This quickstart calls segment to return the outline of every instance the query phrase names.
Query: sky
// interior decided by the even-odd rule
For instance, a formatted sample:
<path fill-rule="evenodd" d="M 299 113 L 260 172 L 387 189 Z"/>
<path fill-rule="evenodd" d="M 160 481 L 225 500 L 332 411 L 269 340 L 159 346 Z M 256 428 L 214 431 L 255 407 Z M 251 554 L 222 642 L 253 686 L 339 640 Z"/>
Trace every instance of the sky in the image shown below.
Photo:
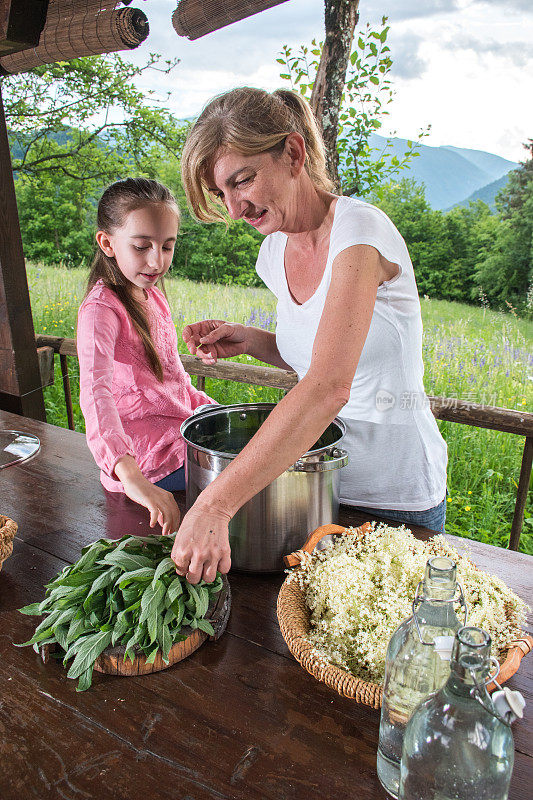
<path fill-rule="evenodd" d="M 380 133 L 411 139 L 430 124 L 431 132 L 423 141 L 428 146 L 450 145 L 488 151 L 514 161 L 524 160 L 525 151 L 521 144 L 533 136 L 533 0 L 381 0 L 360 0 L 358 31 L 387 15 L 390 26 L 389 41 L 393 63 L 391 74 L 396 95 L 389 108 L 390 114 Z M 294 48 L 324 37 L 324 0 L 291 0 L 194 41 L 178 36 L 171 25 L 171 16 L 177 0 L 133 0 L 132 5 L 143 9 L 150 21 L 150 35 L 140 48 L 123 55 L 135 63 L 144 63 L 149 53 L 159 52 L 164 58 L 177 58 L 181 61 L 169 76 L 154 71 L 144 73 L 141 86 L 161 92 L 172 91 L 167 104 L 178 118 L 194 117 L 212 96 L 236 86 L 249 85 L 271 90 L 285 84 L 279 77 L 280 65 L 275 62 L 284 43 Z"/>

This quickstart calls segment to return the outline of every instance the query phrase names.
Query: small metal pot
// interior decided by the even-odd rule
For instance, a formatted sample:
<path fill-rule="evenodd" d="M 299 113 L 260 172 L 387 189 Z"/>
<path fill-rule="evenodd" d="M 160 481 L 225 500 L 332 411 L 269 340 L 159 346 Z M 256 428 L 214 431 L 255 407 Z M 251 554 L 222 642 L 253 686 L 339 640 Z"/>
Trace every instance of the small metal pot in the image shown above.
<path fill-rule="evenodd" d="M 283 556 L 301 547 L 308 533 L 321 525 L 335 522 L 338 518 L 340 469 L 348 463 L 348 454 L 337 447 L 345 432 L 344 422 L 337 418 L 331 423 L 315 445 L 279 477 L 245 504 L 232 519 L 229 526 L 229 536 L 232 555 L 232 567 L 240 571 L 253 572 L 276 572 L 284 569 Z M 245 446 L 267 418 L 275 404 L 263 403 L 226 406 L 209 406 L 185 421 L 179 430 L 187 443 L 186 476 L 186 496 L 187 508 L 191 507 L 203 489 L 214 480 Z"/>

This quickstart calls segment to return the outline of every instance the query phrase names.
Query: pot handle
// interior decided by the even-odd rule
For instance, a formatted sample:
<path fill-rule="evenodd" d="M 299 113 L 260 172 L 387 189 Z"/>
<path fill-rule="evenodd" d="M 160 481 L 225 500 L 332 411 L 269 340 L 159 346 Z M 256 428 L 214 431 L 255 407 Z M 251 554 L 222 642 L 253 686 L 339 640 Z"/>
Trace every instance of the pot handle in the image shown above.
<path fill-rule="evenodd" d="M 215 403 L 206 403 L 201 405 L 200 405 L 193 410 L 191 416 L 195 416 L 197 414 L 201 413 L 207 409 L 211 408 L 215 406 L 220 407 L 221 404 Z"/>
<path fill-rule="evenodd" d="M 284 562 L 287 567 L 293 567 L 298 566 L 301 562 L 301 552 L 312 553 L 319 541 L 326 536 L 331 535 L 344 534 L 348 533 L 348 529 L 338 525 L 332 524 L 328 524 L 319 527 L 309 535 L 300 549 L 284 557 Z M 350 534 L 359 536 L 368 532 L 371 528 L 371 523 L 365 522 L 364 524 L 350 531 Z"/>
<path fill-rule="evenodd" d="M 330 457 L 326 460 L 320 461 L 306 461 L 302 459 L 298 459 L 293 465 L 289 467 L 287 471 L 302 472 L 322 472 L 343 467 L 347 465 L 349 460 L 348 451 L 341 449 L 335 448 L 327 454 Z"/>

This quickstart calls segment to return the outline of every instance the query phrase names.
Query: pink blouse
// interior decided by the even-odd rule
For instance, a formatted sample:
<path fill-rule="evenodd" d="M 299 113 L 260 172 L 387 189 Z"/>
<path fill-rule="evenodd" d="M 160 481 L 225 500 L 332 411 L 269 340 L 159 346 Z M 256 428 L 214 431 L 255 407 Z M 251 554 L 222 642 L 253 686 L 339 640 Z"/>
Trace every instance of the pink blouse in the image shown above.
<path fill-rule="evenodd" d="M 215 402 L 204 393 L 195 389 L 179 358 L 176 332 L 168 304 L 162 292 L 155 287 L 149 287 L 144 305 L 153 341 L 163 368 L 164 382 L 160 383 L 150 369 L 143 345 L 124 307 L 114 293 L 99 280 L 82 303 L 78 313 L 77 346 L 80 369 L 80 405 L 85 418 L 87 443 L 101 471 L 101 482 L 109 491 L 124 492 L 124 488 L 113 472 L 117 461 L 126 454 L 133 456 L 144 476 L 154 483 L 182 466 L 185 456 L 186 445 L 179 431 L 180 425 L 199 405 Z"/>

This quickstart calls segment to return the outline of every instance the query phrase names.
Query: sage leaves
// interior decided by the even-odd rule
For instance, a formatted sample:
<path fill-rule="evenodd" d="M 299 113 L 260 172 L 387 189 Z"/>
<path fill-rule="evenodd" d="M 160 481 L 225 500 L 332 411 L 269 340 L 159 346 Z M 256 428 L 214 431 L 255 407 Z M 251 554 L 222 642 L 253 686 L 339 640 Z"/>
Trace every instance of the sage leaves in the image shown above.
<path fill-rule="evenodd" d="M 213 636 L 213 628 L 206 616 L 209 607 L 222 586 L 222 579 L 219 573 L 214 582 L 207 584 L 203 581 L 194 586 L 175 573 L 175 566 L 170 556 L 173 543 L 173 536 L 154 536 L 148 537 L 126 536 L 117 541 L 102 539 L 84 548 L 78 561 L 62 570 L 46 587 L 45 599 L 19 609 L 25 615 L 45 615 L 31 639 L 20 646 L 32 645 L 37 653 L 43 644 L 57 644 L 63 652 L 63 665 L 72 659 L 67 678 L 78 679 L 77 691 L 84 691 L 91 686 L 93 668 L 96 660 L 108 646 L 121 645 L 125 647 L 125 658 L 132 660 L 141 652 L 151 664 L 159 651 L 166 664 L 173 644 L 186 638 L 182 628 L 199 629 Z"/>

